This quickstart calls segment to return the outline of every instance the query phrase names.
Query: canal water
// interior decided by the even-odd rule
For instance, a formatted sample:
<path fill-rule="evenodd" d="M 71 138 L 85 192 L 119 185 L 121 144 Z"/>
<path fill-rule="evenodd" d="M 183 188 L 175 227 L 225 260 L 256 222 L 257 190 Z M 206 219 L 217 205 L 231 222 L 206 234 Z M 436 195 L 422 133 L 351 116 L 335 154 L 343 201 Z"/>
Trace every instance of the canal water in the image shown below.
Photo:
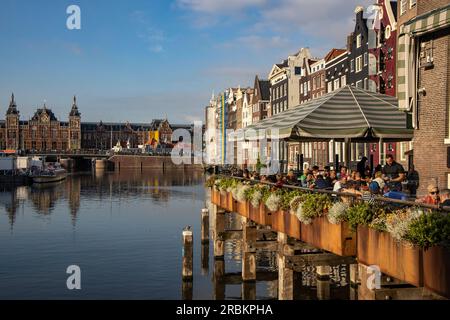
<path fill-rule="evenodd" d="M 202 247 L 200 239 L 200 213 L 202 208 L 209 206 L 208 193 L 204 186 L 205 179 L 202 172 L 181 170 L 170 172 L 153 171 L 143 172 L 137 171 L 105 172 L 74 174 L 64 181 L 54 185 L 18 187 L 0 186 L 0 299 L 182 299 L 181 263 L 182 259 L 182 249 L 181 234 L 184 227 L 190 225 L 194 233 L 194 276 L 192 294 L 194 299 L 214 299 L 214 283 L 213 279 L 214 263 L 212 246 Z M 225 273 L 238 273 L 241 269 L 240 241 L 228 241 L 225 248 Z M 265 281 L 256 283 L 256 299 L 275 299 L 277 295 L 277 281 Z M 301 299 L 317 299 L 314 270 L 304 271 L 302 284 L 306 286 L 302 292 Z M 66 284 L 69 275 L 66 271 L 72 264 L 81 268 L 81 290 L 68 290 Z M 259 270 L 276 272 L 275 253 L 265 253 L 257 254 Z M 331 286 L 331 297 L 341 298 L 340 288 L 348 286 L 340 277 L 339 268 L 333 271 L 337 275 Z M 225 299 L 241 299 L 241 284 L 230 284 L 225 287 Z M 230 224 L 239 224 L 239 218 L 233 215 L 229 219 Z M 201 261 L 202 251 L 210 254 L 202 266 Z"/>

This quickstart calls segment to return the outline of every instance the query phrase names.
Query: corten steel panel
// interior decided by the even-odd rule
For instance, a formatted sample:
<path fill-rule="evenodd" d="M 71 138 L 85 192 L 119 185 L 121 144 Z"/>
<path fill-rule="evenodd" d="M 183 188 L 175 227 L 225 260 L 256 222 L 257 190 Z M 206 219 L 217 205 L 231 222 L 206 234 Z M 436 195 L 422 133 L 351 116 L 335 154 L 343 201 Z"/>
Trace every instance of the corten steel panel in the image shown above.
<path fill-rule="evenodd" d="M 216 191 L 213 187 L 212 191 L 212 195 L 211 199 L 213 204 L 220 206 L 220 193 L 217 189 Z"/>
<path fill-rule="evenodd" d="M 436 293 L 446 298 L 450 298 L 450 249 L 444 247 L 438 246 L 440 247 L 433 247 L 427 250 L 423 250 L 423 268 L 424 286 L 431 291 Z"/>
<path fill-rule="evenodd" d="M 249 219 L 259 224 L 263 224 L 263 221 L 260 220 L 259 212 L 260 210 L 260 205 L 258 208 L 254 208 L 249 202 Z"/>
<path fill-rule="evenodd" d="M 227 206 L 226 205 L 226 210 L 230 212 L 235 212 L 236 208 L 236 204 L 231 192 L 228 192 L 226 198 L 227 198 L 226 202 Z"/>
<path fill-rule="evenodd" d="M 422 275 L 423 265 L 422 250 L 417 247 L 400 243 L 391 237 L 390 233 L 384 232 L 379 232 L 364 226 L 358 226 L 357 253 L 358 261 L 368 266 L 375 265 L 380 268 L 381 272 L 391 276 L 399 280 L 404 281 L 418 287 L 423 286 L 423 273 Z"/>
<path fill-rule="evenodd" d="M 235 212 L 242 216 L 249 218 L 249 208 L 248 201 L 243 202 L 235 201 L 235 207 L 233 207 L 237 210 Z"/>
<path fill-rule="evenodd" d="M 272 228 L 276 231 L 284 233 L 300 241 L 301 235 L 301 224 L 297 217 L 289 212 L 287 211 L 279 210 L 275 212 L 272 212 L 271 219 Z"/>
<path fill-rule="evenodd" d="M 330 223 L 326 217 L 318 217 L 313 220 L 311 224 L 301 224 L 301 240 L 306 243 L 320 249 L 328 251 L 341 256 L 356 256 L 356 233 L 351 231 L 347 223 L 344 222 L 337 225 Z"/>
<path fill-rule="evenodd" d="M 271 226 L 271 216 L 264 204 L 260 204 L 258 213 L 259 215 L 259 221 L 261 221 L 260 225 Z"/>

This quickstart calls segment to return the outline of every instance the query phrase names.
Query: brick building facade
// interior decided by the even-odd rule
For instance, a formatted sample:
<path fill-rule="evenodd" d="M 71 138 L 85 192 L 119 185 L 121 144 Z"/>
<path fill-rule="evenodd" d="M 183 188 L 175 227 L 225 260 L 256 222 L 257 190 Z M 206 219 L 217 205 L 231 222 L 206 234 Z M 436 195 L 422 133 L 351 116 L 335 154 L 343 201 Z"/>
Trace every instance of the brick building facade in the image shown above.
<path fill-rule="evenodd" d="M 413 3 L 406 1 L 399 1 L 398 6 L 399 35 L 398 70 L 398 86 L 399 108 L 411 114 L 414 131 L 413 147 L 414 151 L 414 165 L 419 174 L 420 180 L 418 195 L 426 194 L 427 185 L 432 182 L 437 183 L 441 189 L 449 188 L 450 176 L 450 130 L 449 114 L 450 102 L 450 6 L 448 0 L 418 0 Z"/>
<path fill-rule="evenodd" d="M 22 150 L 26 152 L 61 152 L 83 150 L 108 150 L 119 143 L 124 148 L 136 148 L 141 145 L 151 144 L 153 136 L 157 137 L 156 144 L 171 144 L 173 140 L 178 141 L 178 137 L 173 137 L 173 132 L 178 129 L 187 129 L 192 137 L 193 125 L 184 125 L 170 124 L 167 120 L 154 120 L 149 124 L 119 123 L 89 122 L 81 122 L 81 114 L 78 109 L 76 97 L 73 98 L 73 103 L 68 116 L 68 121 L 59 121 L 52 110 L 45 105 L 37 109 L 32 118 L 26 121 L 20 119 L 20 112 L 13 94 L 6 113 L 6 119 L 0 122 L 0 150 Z"/>
<path fill-rule="evenodd" d="M 78 110 L 76 102 L 76 97 L 74 97 L 72 107 L 69 114 L 69 122 L 59 121 L 51 110 L 44 104 L 43 108 L 38 108 L 32 118 L 27 121 L 20 120 L 20 113 L 13 94 L 8 108 L 6 114 L 6 120 L 0 123 L 0 149 L 34 151 L 58 151 L 79 150 L 81 147 L 81 115 Z"/>

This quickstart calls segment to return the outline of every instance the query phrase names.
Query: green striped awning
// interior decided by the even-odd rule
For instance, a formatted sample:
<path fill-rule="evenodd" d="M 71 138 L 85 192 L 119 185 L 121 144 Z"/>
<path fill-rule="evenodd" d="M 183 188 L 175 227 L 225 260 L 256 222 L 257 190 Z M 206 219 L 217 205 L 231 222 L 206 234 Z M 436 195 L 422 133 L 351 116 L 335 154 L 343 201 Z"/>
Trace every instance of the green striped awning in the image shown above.
<path fill-rule="evenodd" d="M 448 27 L 450 24 L 450 5 L 445 6 L 445 7 L 437 9 L 416 17 L 412 19 L 403 25 L 400 31 L 400 35 L 405 34 L 409 34 L 412 36 L 417 36 L 421 34 L 438 30 L 442 28 Z"/>
<path fill-rule="evenodd" d="M 274 139 L 292 139 L 301 140 L 301 138 L 314 139 L 342 139 L 349 138 L 353 139 L 370 137 L 391 139 L 408 140 L 412 138 L 413 131 L 406 128 L 406 114 L 398 110 L 397 98 L 375 93 L 361 89 L 347 86 L 336 91 L 284 112 L 245 128 L 243 139 L 248 140 L 255 140 L 263 138 Z"/>
<path fill-rule="evenodd" d="M 415 104 L 415 73 L 409 70 L 415 70 L 415 46 L 416 41 L 415 38 L 427 33 L 436 31 L 445 28 L 450 27 L 450 5 L 447 6 L 416 17 L 412 19 L 400 27 L 398 40 L 397 77 L 397 94 L 399 101 L 399 109 L 408 111 L 413 108 L 412 104 Z"/>

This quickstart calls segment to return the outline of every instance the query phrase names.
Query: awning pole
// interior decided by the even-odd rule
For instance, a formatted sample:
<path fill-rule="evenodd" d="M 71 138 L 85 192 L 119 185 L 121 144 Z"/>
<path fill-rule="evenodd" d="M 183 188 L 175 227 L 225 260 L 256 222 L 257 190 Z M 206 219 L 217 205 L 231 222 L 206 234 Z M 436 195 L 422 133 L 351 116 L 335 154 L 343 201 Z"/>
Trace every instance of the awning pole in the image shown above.
<path fill-rule="evenodd" d="M 384 144 L 383 139 L 384 138 L 380 137 L 379 144 L 379 164 L 382 165 L 383 165 L 384 161 L 383 163 L 384 157 Z"/>
<path fill-rule="evenodd" d="M 350 138 L 346 138 L 345 141 L 345 147 L 346 161 L 346 165 L 350 172 L 351 166 L 350 168 L 351 160 L 351 140 Z"/>

